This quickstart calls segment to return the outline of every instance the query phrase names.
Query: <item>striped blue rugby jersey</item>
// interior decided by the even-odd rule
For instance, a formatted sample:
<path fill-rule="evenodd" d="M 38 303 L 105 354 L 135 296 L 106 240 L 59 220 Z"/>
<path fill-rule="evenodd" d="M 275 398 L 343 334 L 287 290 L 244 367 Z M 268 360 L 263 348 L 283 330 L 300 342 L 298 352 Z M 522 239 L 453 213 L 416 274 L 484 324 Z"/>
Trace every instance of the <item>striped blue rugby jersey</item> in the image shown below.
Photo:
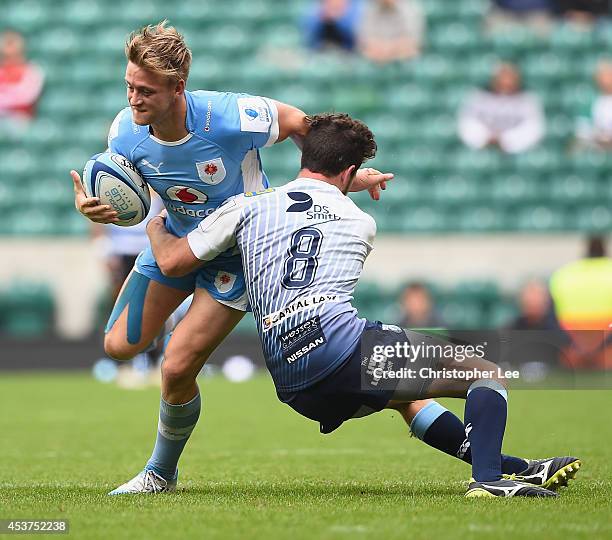
<path fill-rule="evenodd" d="M 299 178 L 281 187 L 234 196 L 200 223 L 187 237 L 193 253 L 202 260 L 210 260 L 228 249 L 238 247 L 242 257 L 249 300 L 255 318 L 267 365 L 278 391 L 296 391 L 310 386 L 330 373 L 349 357 L 356 346 L 365 325 L 352 305 L 353 292 L 373 243 L 376 227 L 373 218 L 361 210 L 336 187 L 318 180 Z"/>

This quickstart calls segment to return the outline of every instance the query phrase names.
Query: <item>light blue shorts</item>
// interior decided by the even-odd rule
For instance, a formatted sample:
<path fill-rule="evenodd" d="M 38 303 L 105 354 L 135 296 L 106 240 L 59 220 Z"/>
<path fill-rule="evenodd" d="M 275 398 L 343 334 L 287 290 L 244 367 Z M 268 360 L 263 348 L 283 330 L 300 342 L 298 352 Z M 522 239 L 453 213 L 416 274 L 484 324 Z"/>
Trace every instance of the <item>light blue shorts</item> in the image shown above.
<path fill-rule="evenodd" d="M 135 267 L 137 272 L 155 281 L 174 288 L 193 293 L 196 288 L 205 288 L 213 298 L 223 304 L 241 311 L 250 311 L 248 304 L 244 274 L 240 255 L 228 256 L 220 256 L 206 264 L 201 268 L 185 276 L 178 278 L 168 277 L 163 275 L 156 262 L 149 246 L 137 257 Z"/>

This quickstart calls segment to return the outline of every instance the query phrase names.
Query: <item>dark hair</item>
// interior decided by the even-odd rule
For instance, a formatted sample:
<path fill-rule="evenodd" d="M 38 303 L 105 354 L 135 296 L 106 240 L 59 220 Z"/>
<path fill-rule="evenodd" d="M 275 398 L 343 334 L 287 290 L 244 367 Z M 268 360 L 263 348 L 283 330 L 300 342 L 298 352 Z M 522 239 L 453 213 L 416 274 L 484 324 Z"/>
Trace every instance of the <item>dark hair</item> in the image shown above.
<path fill-rule="evenodd" d="M 377 149 L 373 134 L 363 122 L 351 118 L 348 114 L 340 113 L 327 113 L 306 117 L 310 129 L 304 140 L 302 151 L 301 167 L 326 176 L 335 176 L 353 165 L 358 169 L 365 161 L 374 157 Z"/>

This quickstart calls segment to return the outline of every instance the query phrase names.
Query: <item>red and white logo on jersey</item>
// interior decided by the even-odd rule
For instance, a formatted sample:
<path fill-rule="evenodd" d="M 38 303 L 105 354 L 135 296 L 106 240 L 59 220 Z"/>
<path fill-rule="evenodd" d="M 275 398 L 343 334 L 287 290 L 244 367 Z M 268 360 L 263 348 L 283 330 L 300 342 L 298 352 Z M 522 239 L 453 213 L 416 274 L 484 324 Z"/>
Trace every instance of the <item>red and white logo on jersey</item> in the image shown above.
<path fill-rule="evenodd" d="M 204 193 L 191 187 L 181 186 L 172 186 L 166 190 L 166 194 L 170 199 L 188 204 L 205 204 L 208 200 L 208 196 Z"/>
<path fill-rule="evenodd" d="M 199 177 L 204 184 L 213 185 L 219 184 L 226 177 L 226 170 L 221 157 L 203 162 L 196 162 L 196 166 Z"/>
<path fill-rule="evenodd" d="M 230 291 L 233 287 L 237 277 L 236 275 L 228 272 L 223 271 L 219 271 L 215 278 L 214 284 L 217 289 L 220 293 L 226 293 Z"/>

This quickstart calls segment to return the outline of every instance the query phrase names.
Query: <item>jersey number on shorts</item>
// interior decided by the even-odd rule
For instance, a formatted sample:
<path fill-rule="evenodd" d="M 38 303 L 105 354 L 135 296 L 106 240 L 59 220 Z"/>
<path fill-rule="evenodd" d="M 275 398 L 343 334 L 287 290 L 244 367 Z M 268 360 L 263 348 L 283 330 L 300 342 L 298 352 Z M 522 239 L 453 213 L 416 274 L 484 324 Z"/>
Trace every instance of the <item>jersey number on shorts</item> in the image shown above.
<path fill-rule="evenodd" d="M 300 289 L 310 286 L 314 280 L 318 262 L 317 257 L 320 251 L 320 247 L 323 236 L 319 230 L 313 227 L 309 227 L 296 231 L 292 236 L 287 258 L 284 265 L 284 274 L 282 280 L 282 285 L 288 289 Z"/>

